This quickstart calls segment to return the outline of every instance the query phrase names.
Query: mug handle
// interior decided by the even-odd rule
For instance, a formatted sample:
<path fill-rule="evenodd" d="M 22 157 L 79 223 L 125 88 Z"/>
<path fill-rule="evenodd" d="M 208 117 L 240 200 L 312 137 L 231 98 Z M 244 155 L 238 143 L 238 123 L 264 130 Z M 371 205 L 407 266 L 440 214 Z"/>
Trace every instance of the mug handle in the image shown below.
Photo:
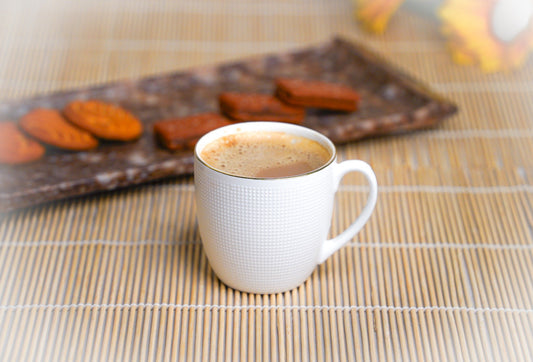
<path fill-rule="evenodd" d="M 318 264 L 322 263 L 345 244 L 359 232 L 371 216 L 377 200 L 377 191 L 378 187 L 376 177 L 371 167 L 366 162 L 359 160 L 347 160 L 336 165 L 334 172 L 334 192 L 336 192 L 343 177 L 350 172 L 360 172 L 365 176 L 369 184 L 370 188 L 367 202 L 360 215 L 349 227 L 336 237 L 325 241 L 320 249 Z"/>

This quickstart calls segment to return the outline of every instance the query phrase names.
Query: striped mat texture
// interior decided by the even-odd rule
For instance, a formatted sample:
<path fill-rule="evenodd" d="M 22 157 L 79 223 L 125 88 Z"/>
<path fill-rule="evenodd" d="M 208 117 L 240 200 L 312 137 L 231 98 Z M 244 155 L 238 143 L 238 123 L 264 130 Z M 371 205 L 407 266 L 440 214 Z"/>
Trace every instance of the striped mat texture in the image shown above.
<path fill-rule="evenodd" d="M 369 162 L 375 170 L 381 188 L 378 203 L 370 221 L 351 242 L 322 264 L 300 288 L 276 295 L 255 295 L 238 292 L 221 284 L 210 269 L 198 233 L 192 176 L 20 210 L 0 216 L 0 361 L 53 361 L 294 360 L 315 361 L 420 360 L 529 360 L 533 352 L 533 62 L 511 73 L 485 74 L 475 67 L 456 66 L 450 59 L 436 19 L 408 7 L 401 8 L 382 37 L 362 33 L 353 19 L 350 0 L 119 1 L 11 0 L 0 2 L 0 98 L 6 100 L 151 75 L 318 43 L 337 33 L 365 45 L 390 63 L 459 105 L 459 113 L 435 129 L 350 143 L 339 148 L 339 160 L 355 158 Z M 331 232 L 335 236 L 357 216 L 367 196 L 362 178 L 347 176 L 338 192 Z"/>

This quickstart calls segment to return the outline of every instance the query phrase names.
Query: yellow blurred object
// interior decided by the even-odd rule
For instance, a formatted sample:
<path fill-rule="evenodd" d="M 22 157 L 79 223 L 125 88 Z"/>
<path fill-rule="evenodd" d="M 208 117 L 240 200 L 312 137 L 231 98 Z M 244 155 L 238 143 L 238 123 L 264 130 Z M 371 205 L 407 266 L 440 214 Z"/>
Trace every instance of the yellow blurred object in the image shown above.
<path fill-rule="evenodd" d="M 438 16 L 442 22 L 442 32 L 447 40 L 447 46 L 454 61 L 462 65 L 476 65 L 486 72 L 507 71 L 520 66 L 525 62 L 533 49 L 533 0 L 444 0 L 438 12 Z M 370 32 L 381 34 L 386 30 L 389 20 L 405 0 L 353 0 L 355 7 L 355 16 L 364 29 Z M 413 0 L 407 0 L 410 6 L 416 5 L 420 8 L 421 3 L 413 4 Z M 437 9 L 434 7 L 432 13 Z"/>
<path fill-rule="evenodd" d="M 442 32 L 448 40 L 448 44 L 453 60 L 460 64 L 475 64 L 480 66 L 485 72 L 505 71 L 518 67 L 524 63 L 533 48 L 533 0 L 447 0 L 440 9 L 439 15 L 443 23 Z"/>
<path fill-rule="evenodd" d="M 384 32 L 391 17 L 404 0 L 353 0 L 355 5 L 355 17 L 367 31 L 375 33 L 382 33 Z"/>

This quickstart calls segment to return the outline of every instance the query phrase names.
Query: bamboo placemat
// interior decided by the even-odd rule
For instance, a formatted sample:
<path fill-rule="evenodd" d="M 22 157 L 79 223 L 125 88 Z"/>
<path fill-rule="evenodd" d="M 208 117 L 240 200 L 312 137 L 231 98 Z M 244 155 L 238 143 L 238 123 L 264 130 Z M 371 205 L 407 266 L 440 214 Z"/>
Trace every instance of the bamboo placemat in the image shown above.
<path fill-rule="evenodd" d="M 196 223 L 192 179 L 188 177 L 21 210 L 0 217 L 0 361 L 156 360 L 528 360 L 533 354 L 533 102 L 533 62 L 509 74 L 484 74 L 475 68 L 452 64 L 435 20 L 402 8 L 384 36 L 370 36 L 360 32 L 353 20 L 350 1 L 131 1 L 9 1 L 0 3 L 0 99 L 10 99 L 159 73 L 321 42 L 337 33 L 360 42 L 380 54 L 383 58 L 458 104 L 460 112 L 435 130 L 356 142 L 340 148 L 340 159 L 360 158 L 374 166 L 381 188 L 376 211 L 361 233 L 320 267 L 303 286 L 287 293 L 261 296 L 237 292 L 220 283 L 210 269 L 201 246 Z M 339 190 L 331 234 L 342 231 L 357 214 L 367 195 L 361 179 L 349 175 Z"/>

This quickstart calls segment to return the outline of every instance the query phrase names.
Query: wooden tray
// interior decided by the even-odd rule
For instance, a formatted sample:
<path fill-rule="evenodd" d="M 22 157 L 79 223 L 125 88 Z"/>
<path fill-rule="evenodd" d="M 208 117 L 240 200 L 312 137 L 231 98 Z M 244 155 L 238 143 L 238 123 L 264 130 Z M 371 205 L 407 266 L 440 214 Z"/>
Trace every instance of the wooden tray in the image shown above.
<path fill-rule="evenodd" d="M 62 109 L 67 102 L 77 99 L 99 99 L 118 104 L 133 112 L 145 125 L 145 132 L 139 141 L 131 143 L 102 143 L 96 150 L 88 152 L 67 152 L 48 150 L 44 159 L 31 164 L 15 166 L 0 165 L 0 211 L 2 212 L 55 200 L 134 185 L 173 176 L 191 174 L 193 169 L 192 152 L 172 153 L 160 148 L 154 140 L 152 125 L 155 120 L 189 115 L 209 111 L 218 111 L 217 97 L 221 91 L 235 91 L 273 93 L 273 78 L 284 76 L 344 83 L 350 85 L 360 93 L 362 98 L 359 111 L 347 114 L 319 111 L 308 111 L 304 125 L 323 133 L 339 144 L 371 136 L 391 134 L 430 127 L 457 111 L 455 106 L 437 96 L 418 83 L 389 66 L 361 47 L 340 38 L 336 38 L 327 43 L 301 50 L 252 58 L 245 60 L 135 80 L 127 80 L 101 86 L 56 93 L 0 104 L 0 120 L 16 120 L 32 109 L 39 107 Z"/>

